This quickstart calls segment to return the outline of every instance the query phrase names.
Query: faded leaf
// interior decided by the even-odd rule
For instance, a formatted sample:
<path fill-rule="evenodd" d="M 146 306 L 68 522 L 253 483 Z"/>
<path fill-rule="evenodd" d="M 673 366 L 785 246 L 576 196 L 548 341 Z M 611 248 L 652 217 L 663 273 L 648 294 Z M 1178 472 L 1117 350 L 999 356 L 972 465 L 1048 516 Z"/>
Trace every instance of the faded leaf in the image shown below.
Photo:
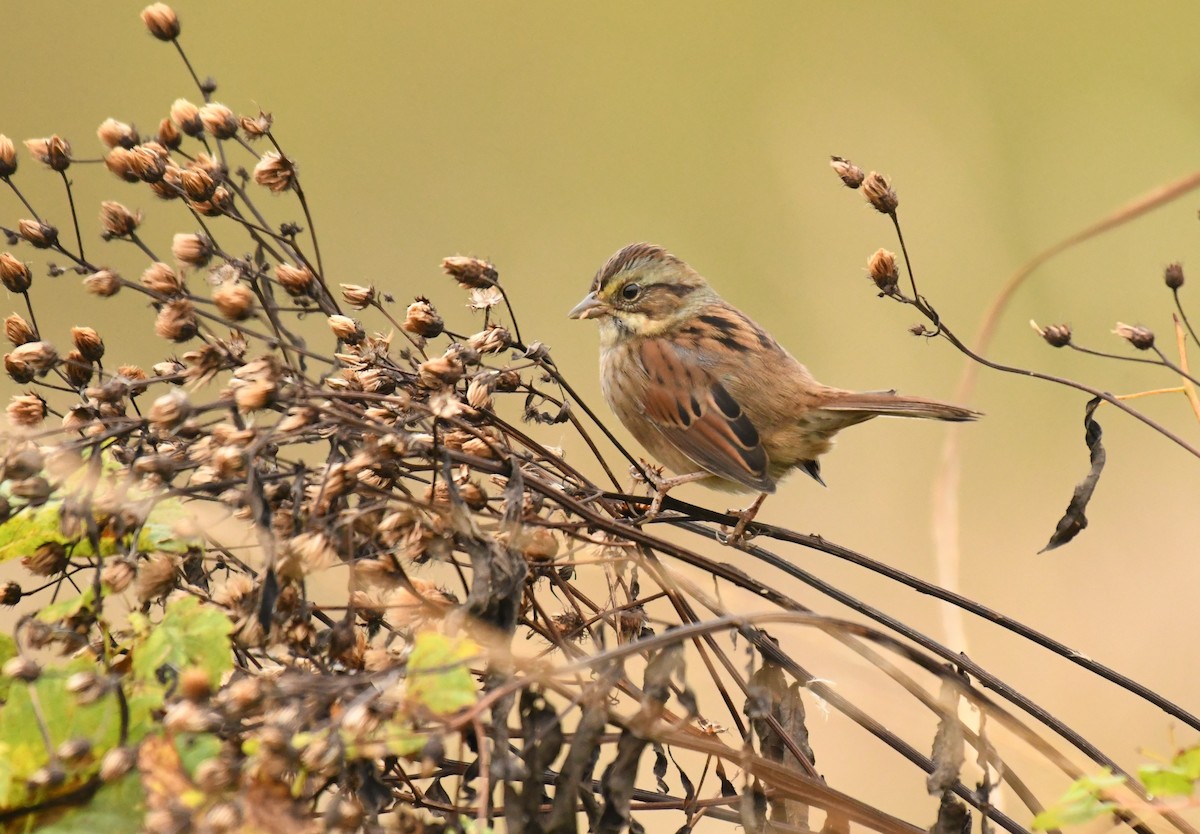
<path fill-rule="evenodd" d="M 1102 430 L 1099 424 L 1093 419 L 1093 414 L 1101 401 L 1100 397 L 1096 397 L 1089 401 L 1085 409 L 1085 441 L 1090 451 L 1090 471 L 1077 485 L 1065 513 L 1058 523 L 1047 545 L 1039 552 L 1043 553 L 1068 543 L 1089 524 L 1085 514 L 1086 508 L 1091 499 L 1106 460 L 1106 453 L 1101 442 Z"/>

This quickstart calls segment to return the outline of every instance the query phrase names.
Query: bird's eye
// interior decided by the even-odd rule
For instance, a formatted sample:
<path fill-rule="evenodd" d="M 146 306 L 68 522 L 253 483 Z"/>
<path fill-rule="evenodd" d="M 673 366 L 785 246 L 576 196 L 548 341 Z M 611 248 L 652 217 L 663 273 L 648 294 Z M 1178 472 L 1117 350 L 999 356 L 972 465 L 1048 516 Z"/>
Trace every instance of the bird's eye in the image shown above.
<path fill-rule="evenodd" d="M 631 283 L 624 286 L 621 291 L 622 298 L 627 301 L 634 301 L 642 294 L 642 287 L 635 283 Z"/>

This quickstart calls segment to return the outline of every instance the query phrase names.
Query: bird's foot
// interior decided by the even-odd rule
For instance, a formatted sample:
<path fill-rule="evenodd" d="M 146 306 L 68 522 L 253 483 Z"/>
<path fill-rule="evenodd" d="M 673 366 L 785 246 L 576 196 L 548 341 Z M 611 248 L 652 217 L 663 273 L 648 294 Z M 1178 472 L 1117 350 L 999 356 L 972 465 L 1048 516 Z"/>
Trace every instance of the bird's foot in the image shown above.
<path fill-rule="evenodd" d="M 747 528 L 754 519 L 768 493 L 761 493 L 750 506 L 743 510 L 727 510 L 728 514 L 736 516 L 738 520 L 730 534 L 724 537 L 723 533 L 718 533 L 718 541 L 728 546 L 738 547 L 743 541 L 753 537 L 753 534 L 747 535 Z"/>
<path fill-rule="evenodd" d="M 646 466 L 644 479 L 639 473 L 634 476 L 645 481 L 654 489 L 654 494 L 648 510 L 639 520 L 639 524 L 644 524 L 654 520 L 661 514 L 663 503 L 670 490 L 678 486 L 711 477 L 709 472 L 697 472 L 669 478 L 661 478 L 662 468 Z"/>

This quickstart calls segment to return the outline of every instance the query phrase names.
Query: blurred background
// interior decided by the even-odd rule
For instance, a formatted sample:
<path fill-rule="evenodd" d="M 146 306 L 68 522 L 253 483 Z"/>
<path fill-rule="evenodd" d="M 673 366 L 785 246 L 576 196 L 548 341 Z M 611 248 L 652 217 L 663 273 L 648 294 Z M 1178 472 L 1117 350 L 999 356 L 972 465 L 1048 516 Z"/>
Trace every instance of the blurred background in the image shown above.
<path fill-rule="evenodd" d="M 834 153 L 891 176 L 921 288 L 959 335 L 974 338 L 982 312 L 1005 279 L 1029 257 L 1135 197 L 1195 169 L 1200 138 L 1200 6 L 1165 3 L 1151 13 L 1123 3 L 894 4 L 496 3 L 258 3 L 178 0 L 183 42 L 198 72 L 218 80 L 217 99 L 239 112 L 271 111 L 284 149 L 299 162 L 331 281 L 376 284 L 406 303 L 418 292 L 429 294 L 452 326 L 468 321 L 464 295 L 438 270 L 441 257 L 462 252 L 492 259 L 516 306 L 526 341 L 541 340 L 586 400 L 601 411 L 594 326 L 564 318 L 604 259 L 627 242 L 651 239 L 685 258 L 828 383 L 952 398 L 964 361 L 947 343 L 913 338 L 911 310 L 877 298 L 864 270 L 875 248 L 897 249 L 889 224 L 831 174 L 827 158 Z M 988 417 L 962 429 L 961 591 L 1194 708 L 1200 675 L 1193 652 L 1200 461 L 1108 407 L 1098 410 L 1110 458 L 1080 538 L 1058 551 L 1038 556 L 1087 465 L 1080 393 L 985 371 L 970 404 Z M 101 156 L 94 128 L 110 115 L 152 133 L 176 97 L 200 98 L 172 47 L 151 39 L 137 18 L 142 1 L 98 4 L 11 4 L 7 7 L 0 131 L 17 140 L 59 132 L 81 158 Z M 1109 332 L 1117 320 L 1147 325 L 1171 347 L 1171 304 L 1161 271 L 1171 260 L 1199 266 L 1196 211 L 1200 195 L 1191 195 L 1049 262 L 1012 301 L 989 355 L 1001 361 L 1077 378 L 1119 394 L 1174 384 L 1170 374 L 1053 350 L 1032 333 L 1027 321 L 1071 323 L 1079 343 L 1127 354 L 1127 346 Z M 930 487 L 946 429 L 939 425 L 878 421 L 847 432 L 823 465 L 828 490 L 797 477 L 766 503 L 762 518 L 823 536 L 934 581 Z M 985 624 L 968 620 L 965 650 L 1128 766 L 1197 739 L 1142 702 Z M 832 784 L 918 822 L 934 816 L 919 775 L 897 755 L 814 710 L 810 720 L 818 766 Z M 128 293 L 103 307 L 70 275 L 34 283 L 46 335 L 65 344 L 71 324 L 92 324 L 106 337 L 113 364 L 167 354 L 150 333 L 151 312 Z M 942 634 L 940 604 L 816 553 L 797 549 L 787 554 L 813 572 L 926 631 Z M 102 255 L 94 218 L 100 199 L 147 203 L 147 194 L 98 169 L 72 168 L 90 255 L 136 276 L 142 263 L 127 246 Z M 812 669 L 896 725 L 890 688 L 869 699 L 874 672 L 840 661 L 825 666 L 819 644 L 798 633 L 792 646 Z M 21 150 L 20 186 L 66 231 L 61 185 Z M 173 232 L 194 230 L 181 206 L 148 206 L 145 238 L 165 252 Z M 1195 443 L 1200 435 L 1182 396 L 1161 396 L 1137 404 Z M 537 436 L 589 466 L 587 451 L 566 432 L 539 426 Z M 722 510 L 731 498 L 689 486 L 681 496 Z M 846 613 L 799 585 L 782 589 L 824 612 Z M 0 222 L 12 226 L 24 211 L 3 191 Z M 927 751 L 933 729 L 926 714 L 911 741 Z M 1047 773 L 1037 789 L 1056 795 L 1066 782 Z M 1199 285 L 1182 291 L 1200 321 Z M 281 197 L 281 218 L 299 214 Z"/>

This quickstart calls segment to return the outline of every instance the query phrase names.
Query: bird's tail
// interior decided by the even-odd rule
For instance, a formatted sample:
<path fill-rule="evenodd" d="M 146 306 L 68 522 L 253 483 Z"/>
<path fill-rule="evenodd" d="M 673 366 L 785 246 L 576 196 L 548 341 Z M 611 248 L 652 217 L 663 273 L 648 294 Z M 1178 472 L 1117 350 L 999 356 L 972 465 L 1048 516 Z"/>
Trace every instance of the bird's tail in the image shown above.
<path fill-rule="evenodd" d="M 893 391 L 865 392 L 834 391 L 822 405 L 822 409 L 845 414 L 861 414 L 863 419 L 878 416 L 897 416 L 959 422 L 976 420 L 982 414 L 963 407 L 925 398 L 898 395 Z"/>

